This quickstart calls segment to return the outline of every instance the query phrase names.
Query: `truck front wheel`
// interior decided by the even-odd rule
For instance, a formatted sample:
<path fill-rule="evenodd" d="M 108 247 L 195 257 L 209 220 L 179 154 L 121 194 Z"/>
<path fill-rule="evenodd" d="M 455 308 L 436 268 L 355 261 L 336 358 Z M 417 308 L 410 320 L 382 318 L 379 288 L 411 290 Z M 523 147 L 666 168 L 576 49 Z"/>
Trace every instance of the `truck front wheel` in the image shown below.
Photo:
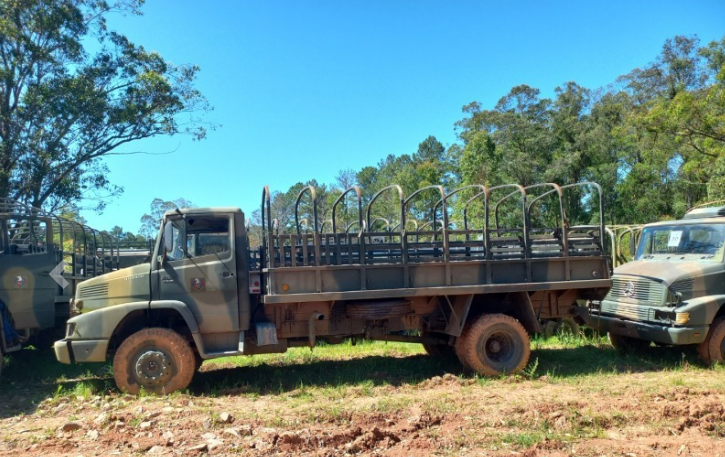
<path fill-rule="evenodd" d="M 698 352 L 701 358 L 706 364 L 711 365 L 717 362 L 721 363 L 725 362 L 725 318 L 721 317 L 713 321 L 705 341 L 698 345 Z"/>
<path fill-rule="evenodd" d="M 494 314 L 479 316 L 464 333 L 456 350 L 465 366 L 482 375 L 491 376 L 497 376 L 503 374 L 513 374 L 523 369 L 528 362 L 530 355 L 530 339 L 525 329 L 515 318 L 502 314 Z"/>
<path fill-rule="evenodd" d="M 114 357 L 114 375 L 118 388 L 126 393 L 137 394 L 143 389 L 147 391 L 158 394 L 166 394 L 186 388 L 192 380 L 196 366 L 194 353 L 188 342 L 179 334 L 171 330 L 163 328 L 148 328 L 134 333 L 121 344 Z"/>
<path fill-rule="evenodd" d="M 650 342 L 634 338 L 616 334 L 609 332 L 608 336 L 610 343 L 615 349 L 622 352 L 631 351 L 642 351 L 650 346 Z"/>

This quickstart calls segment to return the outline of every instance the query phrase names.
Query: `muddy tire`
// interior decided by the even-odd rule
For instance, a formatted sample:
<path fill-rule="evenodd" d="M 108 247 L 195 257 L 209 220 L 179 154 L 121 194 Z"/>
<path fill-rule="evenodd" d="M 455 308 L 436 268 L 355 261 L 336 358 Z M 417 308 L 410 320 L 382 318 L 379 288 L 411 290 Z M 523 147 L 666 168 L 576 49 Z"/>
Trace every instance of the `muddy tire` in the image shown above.
<path fill-rule="evenodd" d="M 467 364 L 474 371 L 482 375 L 491 376 L 496 376 L 504 374 L 513 374 L 524 368 L 528 362 L 530 355 L 530 341 L 529 336 L 524 327 L 515 318 L 501 314 L 493 314 L 478 317 L 471 325 L 467 332 L 460 349 Z"/>
<path fill-rule="evenodd" d="M 132 394 L 137 394 L 143 389 L 149 392 L 159 394 L 166 394 L 186 388 L 190 383 L 194 375 L 196 366 L 195 355 L 188 342 L 179 334 L 171 330 L 163 328 L 148 328 L 137 332 L 126 339 L 120 346 L 115 355 L 113 364 L 114 370 L 114 377 L 120 390 Z"/>
<path fill-rule="evenodd" d="M 467 323 L 464 328 L 460 336 L 456 340 L 454 346 L 454 353 L 463 367 L 464 372 L 471 373 L 474 371 L 470 364 L 468 362 L 466 358 L 466 353 L 465 349 L 470 331 L 471 327 L 471 323 Z"/>
<path fill-rule="evenodd" d="M 711 365 L 717 362 L 721 363 L 725 363 L 725 318 L 721 317 L 714 320 L 710 327 L 706 339 L 698 345 L 697 349 L 700 357 L 706 365 Z"/>
<path fill-rule="evenodd" d="M 651 342 L 639 339 L 616 334 L 609 332 L 608 337 L 610 343 L 615 349 L 621 352 L 635 351 L 643 351 L 650 346 L 650 343 Z"/>

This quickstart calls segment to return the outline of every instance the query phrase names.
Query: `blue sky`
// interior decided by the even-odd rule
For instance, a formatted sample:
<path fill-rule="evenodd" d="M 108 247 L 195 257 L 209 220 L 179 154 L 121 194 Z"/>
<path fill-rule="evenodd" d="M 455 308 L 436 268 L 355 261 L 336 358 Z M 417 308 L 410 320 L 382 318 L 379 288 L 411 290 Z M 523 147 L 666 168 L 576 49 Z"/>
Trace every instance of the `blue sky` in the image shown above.
<path fill-rule="evenodd" d="M 109 26 L 176 64 L 198 64 L 201 68 L 197 86 L 216 109 L 205 118 L 222 126 L 200 142 L 185 136 L 151 139 L 129 145 L 125 151 L 172 152 L 165 155 L 108 156 L 111 182 L 125 188 L 122 196 L 111 201 L 102 215 L 86 209 L 81 213 L 95 228 L 108 229 L 117 224 L 134 233 L 140 228 L 140 218 L 155 197 L 169 200 L 184 197 L 199 206 L 237 206 L 249 214 L 259 206 L 263 185 L 283 192 L 296 182 L 314 178 L 323 183 L 332 183 L 339 170 L 373 165 L 388 154 L 414 153 L 422 140 L 433 134 L 446 146 L 456 142 L 454 123 L 463 118 L 461 107 L 476 100 L 489 109 L 515 85 L 524 84 L 539 88 L 544 96 L 551 96 L 557 86 L 572 80 L 591 89 L 613 83 L 617 77 L 654 60 L 667 37 L 697 34 L 704 43 L 725 37 L 725 1 L 614 1 L 605 2 L 525 1 L 249 1 L 147 0 L 142 16 L 111 16 Z"/>

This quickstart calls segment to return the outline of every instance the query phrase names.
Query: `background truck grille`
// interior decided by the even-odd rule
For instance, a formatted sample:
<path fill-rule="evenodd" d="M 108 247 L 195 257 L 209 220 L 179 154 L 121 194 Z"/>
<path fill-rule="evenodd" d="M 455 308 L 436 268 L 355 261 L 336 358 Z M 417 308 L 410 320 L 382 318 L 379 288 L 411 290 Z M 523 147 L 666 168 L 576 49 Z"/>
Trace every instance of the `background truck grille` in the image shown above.
<path fill-rule="evenodd" d="M 108 291 L 108 283 L 101 283 L 103 284 L 92 285 L 83 287 L 83 285 L 79 286 L 80 291 L 79 292 L 79 298 L 91 297 L 96 296 L 102 295 L 103 296 L 107 295 Z"/>
<path fill-rule="evenodd" d="M 665 287 L 661 284 L 655 281 L 643 278 L 614 277 L 612 287 L 605 300 L 614 302 L 658 306 L 664 305 L 665 295 Z"/>
<path fill-rule="evenodd" d="M 694 279 L 690 278 L 690 279 L 681 280 L 676 282 L 670 286 L 670 290 L 673 292 L 688 293 L 692 291 L 694 283 Z"/>
<path fill-rule="evenodd" d="M 601 313 L 612 314 L 633 320 L 642 321 L 650 320 L 649 317 L 650 308 L 645 307 L 638 305 L 618 302 L 603 301 L 600 310 Z"/>

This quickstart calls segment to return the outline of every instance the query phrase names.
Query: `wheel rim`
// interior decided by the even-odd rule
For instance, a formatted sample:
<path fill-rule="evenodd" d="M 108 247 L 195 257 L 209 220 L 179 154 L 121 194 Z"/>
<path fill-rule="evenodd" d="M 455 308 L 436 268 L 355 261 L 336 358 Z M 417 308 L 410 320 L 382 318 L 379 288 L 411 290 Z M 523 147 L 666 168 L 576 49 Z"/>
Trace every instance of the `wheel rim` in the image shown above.
<path fill-rule="evenodd" d="M 516 352 L 516 345 L 512 336 L 506 332 L 496 331 L 480 339 L 477 345 L 477 351 L 479 358 L 483 361 L 490 361 L 493 365 L 500 366 L 507 366 L 515 356 Z"/>
<path fill-rule="evenodd" d="M 141 384 L 154 386 L 163 384 L 171 378 L 171 368 L 172 362 L 170 357 L 162 351 L 153 349 L 155 350 L 148 350 L 140 354 L 135 365 L 135 375 Z"/>

